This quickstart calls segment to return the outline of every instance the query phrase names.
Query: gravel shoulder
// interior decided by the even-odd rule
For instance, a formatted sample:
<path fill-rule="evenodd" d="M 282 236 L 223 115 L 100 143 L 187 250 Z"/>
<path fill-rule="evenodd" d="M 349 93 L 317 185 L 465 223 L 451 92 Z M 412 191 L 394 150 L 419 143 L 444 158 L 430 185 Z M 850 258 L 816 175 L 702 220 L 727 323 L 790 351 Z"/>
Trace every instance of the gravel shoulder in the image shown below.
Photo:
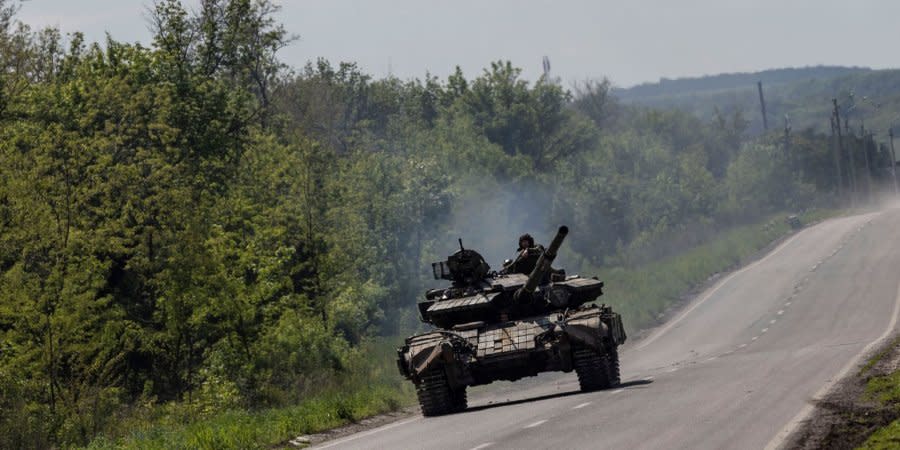
<path fill-rule="evenodd" d="M 900 418 L 900 410 L 894 405 L 882 403 L 865 395 L 867 385 L 872 378 L 890 375 L 900 369 L 900 335 L 896 335 L 867 359 L 868 363 L 851 375 L 835 385 L 834 389 L 821 400 L 815 403 L 815 410 L 807 421 L 786 442 L 785 449 L 855 449 L 862 445 L 873 433 Z"/>

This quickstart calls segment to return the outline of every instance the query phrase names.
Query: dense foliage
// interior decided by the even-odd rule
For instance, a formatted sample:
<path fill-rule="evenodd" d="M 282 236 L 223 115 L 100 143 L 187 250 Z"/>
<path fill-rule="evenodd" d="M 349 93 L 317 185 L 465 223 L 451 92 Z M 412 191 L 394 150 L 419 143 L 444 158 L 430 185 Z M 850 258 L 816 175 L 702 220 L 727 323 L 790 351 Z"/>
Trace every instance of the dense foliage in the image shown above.
<path fill-rule="evenodd" d="M 527 82 L 510 62 L 497 62 L 473 79 L 458 71 L 446 80 L 372 79 L 353 64 L 318 61 L 293 71 L 275 57 L 292 38 L 272 19 L 273 5 L 265 0 L 204 0 L 195 15 L 175 0 L 163 0 L 153 5 L 154 41 L 149 47 L 118 42 L 86 43 L 77 34 L 64 39 L 55 29 L 35 31 L 16 21 L 11 3 L 0 1 L 0 325 L 0 448 L 84 444 L 133 408 L 179 402 L 204 413 L 230 408 L 290 404 L 323 387 L 364 358 L 360 350 L 372 336 L 394 334 L 417 326 L 413 306 L 426 281 L 426 264 L 451 252 L 459 235 L 496 263 L 514 249 L 516 235 L 526 230 L 541 236 L 561 222 L 574 229 L 565 255 L 567 266 L 631 264 L 673 254 L 702 241 L 711 231 L 786 209 L 801 209 L 835 191 L 833 156 L 827 137 L 810 132 L 793 135 L 789 152 L 778 135 L 746 140 L 747 121 L 739 112 L 705 121 L 685 113 L 622 106 L 609 93 L 609 82 L 587 82 L 570 92 L 551 79 Z M 884 177 L 873 161 L 870 172 L 858 157 L 856 175 Z"/>

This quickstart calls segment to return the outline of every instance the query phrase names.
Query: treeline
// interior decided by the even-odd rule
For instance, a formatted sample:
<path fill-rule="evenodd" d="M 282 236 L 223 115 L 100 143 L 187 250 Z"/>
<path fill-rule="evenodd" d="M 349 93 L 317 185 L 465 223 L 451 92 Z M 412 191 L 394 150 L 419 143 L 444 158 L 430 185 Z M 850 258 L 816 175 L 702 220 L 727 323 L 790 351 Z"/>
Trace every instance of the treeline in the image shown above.
<path fill-rule="evenodd" d="M 628 88 L 613 89 L 613 93 L 624 100 L 633 100 L 638 102 L 651 101 L 655 97 L 674 96 L 699 93 L 705 91 L 718 91 L 742 88 L 748 86 L 754 86 L 759 81 L 767 85 L 828 79 L 872 72 L 872 69 L 861 67 L 827 66 L 819 66 L 772 69 L 749 73 L 732 73 L 673 79 L 663 78 L 657 83 L 644 83 Z"/>
<path fill-rule="evenodd" d="M 573 227 L 565 258 L 569 267 L 637 263 L 676 253 L 722 227 L 828 200 L 836 185 L 828 137 L 809 132 L 794 135 L 788 151 L 778 135 L 747 141 L 747 120 L 738 113 L 704 121 L 685 113 L 622 106 L 611 96 L 608 81 L 585 82 L 570 90 L 547 78 L 530 84 L 510 62 L 497 62 L 473 79 L 458 71 L 446 79 L 374 79 L 349 62 L 336 65 L 321 60 L 296 70 L 285 66 L 276 55 L 292 38 L 271 16 L 276 7 L 266 0 L 204 0 L 196 14 L 176 0 L 157 1 L 153 7 L 154 41 L 148 46 L 118 42 L 87 43 L 77 34 L 64 39 L 56 29 L 32 30 L 15 19 L 15 4 L 0 0 L 0 407 L 0 448 L 83 445 L 137 409 L 183 404 L 200 415 L 230 408 L 253 408 L 290 404 L 327 385 L 366 357 L 359 348 L 372 336 L 397 334 L 418 326 L 413 304 L 429 282 L 428 264 L 455 250 L 456 236 L 485 251 L 494 264 L 514 250 L 516 236 L 526 230 L 541 236 L 561 222 Z"/>
<path fill-rule="evenodd" d="M 802 69 L 781 69 L 745 74 L 725 75 L 641 85 L 628 89 L 614 89 L 612 93 L 626 103 L 657 109 L 675 109 L 706 118 L 714 117 L 718 111 L 729 115 L 739 110 L 751 120 L 747 131 L 754 136 L 764 133 L 756 81 L 762 81 L 766 103 L 767 118 L 770 129 L 782 129 L 787 121 L 796 131 L 811 128 L 822 133 L 830 133 L 828 117 L 832 114 L 832 99 L 837 99 L 858 134 L 868 134 L 858 130 L 860 125 L 875 133 L 878 141 L 887 143 L 889 126 L 897 127 L 900 108 L 900 70 L 892 69 L 877 70 L 842 67 L 823 67 Z"/>

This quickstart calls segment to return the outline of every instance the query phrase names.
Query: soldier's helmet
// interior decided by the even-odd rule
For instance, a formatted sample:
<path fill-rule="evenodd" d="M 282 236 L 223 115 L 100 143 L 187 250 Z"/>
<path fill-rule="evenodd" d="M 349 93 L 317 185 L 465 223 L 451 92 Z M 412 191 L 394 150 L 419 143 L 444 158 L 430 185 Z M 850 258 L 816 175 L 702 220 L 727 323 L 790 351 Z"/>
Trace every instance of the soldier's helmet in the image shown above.
<path fill-rule="evenodd" d="M 523 249 L 534 247 L 535 245 L 534 238 L 530 234 L 526 233 L 519 237 L 518 241 L 519 247 L 517 251 L 525 250 Z M 527 246 L 523 246 L 523 242 L 527 242 Z"/>

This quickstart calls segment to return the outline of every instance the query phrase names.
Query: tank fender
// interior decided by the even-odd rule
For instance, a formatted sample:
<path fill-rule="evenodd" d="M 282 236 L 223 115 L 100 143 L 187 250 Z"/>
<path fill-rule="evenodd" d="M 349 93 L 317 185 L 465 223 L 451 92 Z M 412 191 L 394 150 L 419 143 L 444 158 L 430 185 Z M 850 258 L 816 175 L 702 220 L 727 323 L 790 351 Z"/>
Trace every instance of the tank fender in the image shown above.
<path fill-rule="evenodd" d="M 599 351 L 603 351 L 603 343 L 601 337 L 608 334 L 608 327 L 600 319 L 599 314 L 592 314 L 590 315 L 584 315 L 566 321 L 566 325 L 564 331 L 571 341 L 577 342 Z"/>
<path fill-rule="evenodd" d="M 420 377 L 422 373 L 429 369 L 439 362 L 451 362 L 454 358 L 451 344 L 445 340 L 439 343 L 439 344 L 432 347 L 430 352 L 421 352 L 414 356 L 414 360 L 412 363 L 413 373 L 416 378 Z M 422 356 L 426 355 L 427 354 L 423 360 Z"/>

